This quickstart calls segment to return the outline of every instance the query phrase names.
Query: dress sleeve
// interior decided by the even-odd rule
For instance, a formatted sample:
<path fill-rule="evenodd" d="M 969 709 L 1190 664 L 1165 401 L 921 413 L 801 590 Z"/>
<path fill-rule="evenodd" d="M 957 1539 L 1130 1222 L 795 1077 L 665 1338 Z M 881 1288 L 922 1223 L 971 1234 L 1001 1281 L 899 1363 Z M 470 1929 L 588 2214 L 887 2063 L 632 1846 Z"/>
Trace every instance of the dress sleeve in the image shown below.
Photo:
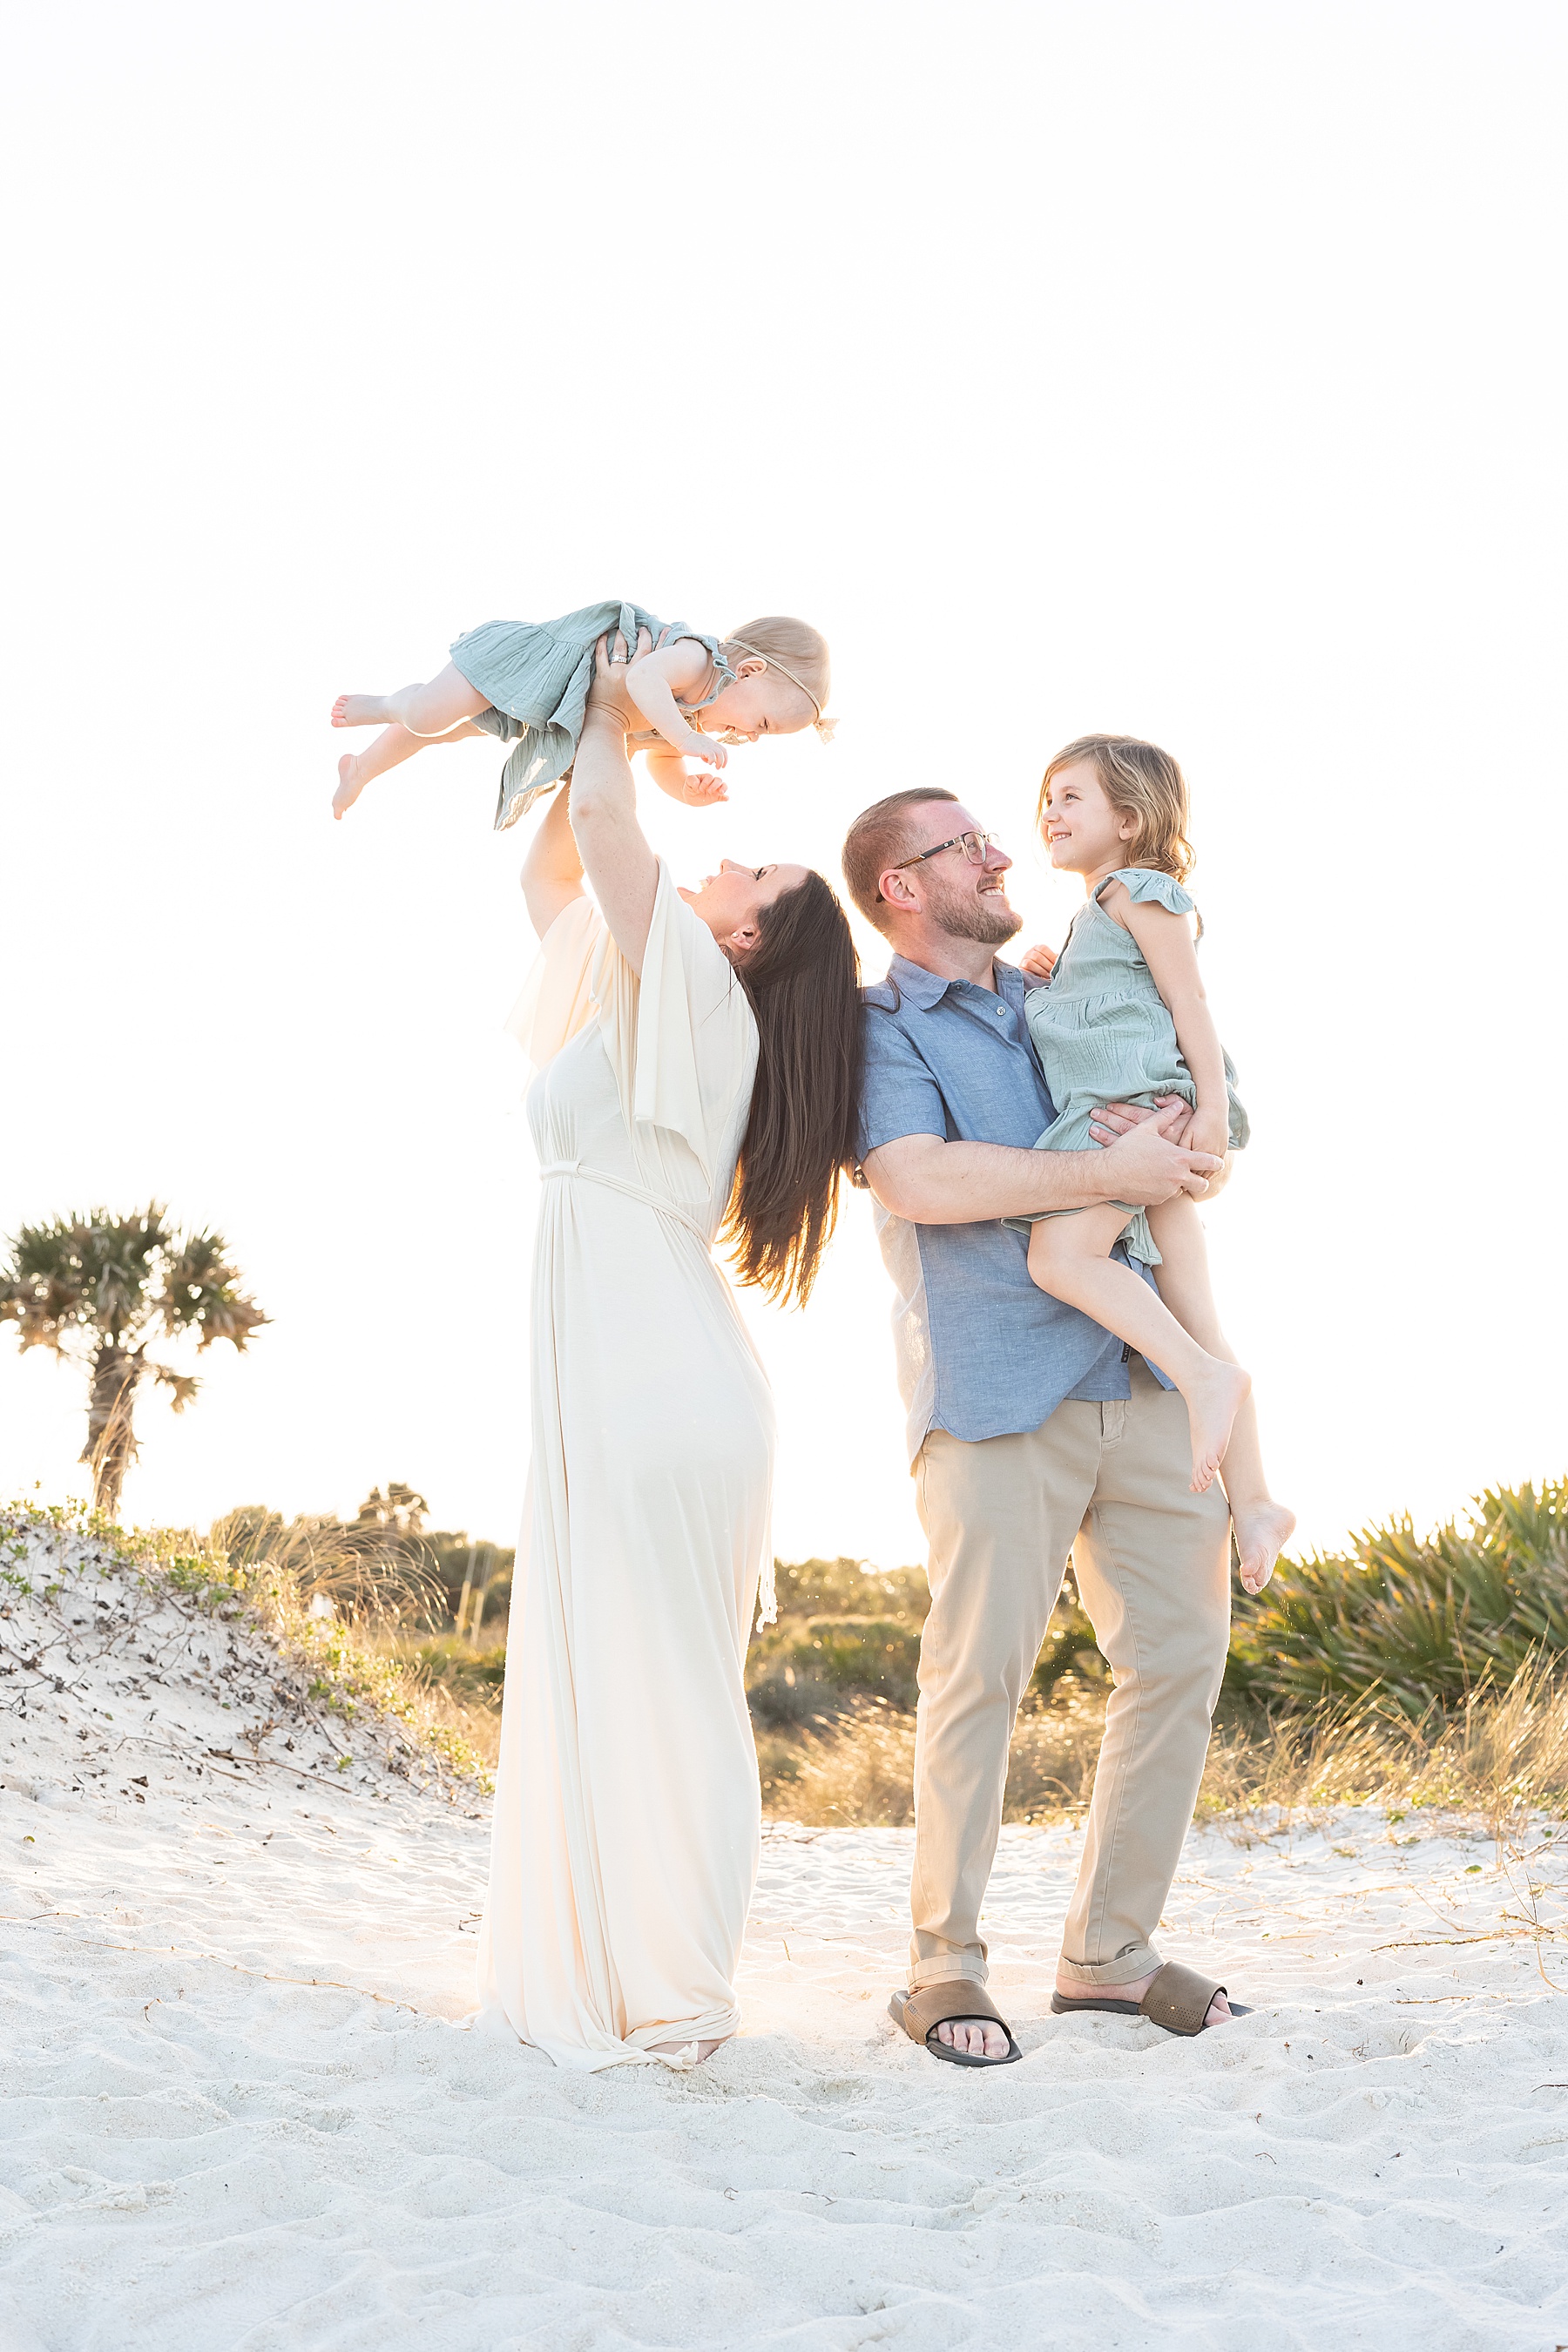
<path fill-rule="evenodd" d="M 1106 879 L 1122 882 L 1134 903 L 1155 901 L 1174 914 L 1183 915 L 1194 911 L 1195 903 L 1173 877 L 1154 869 L 1139 867 L 1119 870 Z"/>
<path fill-rule="evenodd" d="M 504 1026 L 540 1070 L 586 1024 L 594 1010 L 594 963 L 607 932 L 602 915 L 591 898 L 582 896 L 567 903 L 541 940 L 538 956 Z"/>
<path fill-rule="evenodd" d="M 633 1132 L 653 1128 L 678 1135 L 689 1145 L 710 1182 L 742 1097 L 749 1098 L 757 1060 L 757 1027 L 742 987 L 709 929 L 679 896 L 667 866 L 660 860 L 655 906 L 639 981 L 606 930 L 593 976 L 600 1025 L 616 1076 L 624 1116 Z"/>

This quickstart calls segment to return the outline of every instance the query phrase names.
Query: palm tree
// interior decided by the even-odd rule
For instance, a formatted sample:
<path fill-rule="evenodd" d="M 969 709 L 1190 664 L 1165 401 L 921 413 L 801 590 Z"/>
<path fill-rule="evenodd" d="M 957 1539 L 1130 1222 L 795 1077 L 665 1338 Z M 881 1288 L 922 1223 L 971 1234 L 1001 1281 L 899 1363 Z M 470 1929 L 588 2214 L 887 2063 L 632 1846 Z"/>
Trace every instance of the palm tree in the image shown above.
<path fill-rule="evenodd" d="M 198 1391 L 197 1380 L 148 1358 L 147 1349 L 157 1328 L 172 1338 L 195 1329 L 200 1350 L 223 1339 L 243 1351 L 252 1331 L 270 1319 L 237 1289 L 238 1276 L 221 1236 L 213 1232 L 178 1232 L 168 1223 L 166 1208 L 153 1201 L 142 1213 L 118 1218 L 103 1208 L 22 1229 L 14 1241 L 11 1265 L 0 1272 L 0 1319 L 16 1323 L 23 1349 L 40 1344 L 89 1370 L 89 1428 L 81 1460 L 91 1465 L 96 1508 L 111 1518 L 117 1510 L 124 1475 L 139 1450 L 132 1428 L 136 1391 L 147 1377 L 172 1391 L 174 1409 L 180 1412 Z"/>

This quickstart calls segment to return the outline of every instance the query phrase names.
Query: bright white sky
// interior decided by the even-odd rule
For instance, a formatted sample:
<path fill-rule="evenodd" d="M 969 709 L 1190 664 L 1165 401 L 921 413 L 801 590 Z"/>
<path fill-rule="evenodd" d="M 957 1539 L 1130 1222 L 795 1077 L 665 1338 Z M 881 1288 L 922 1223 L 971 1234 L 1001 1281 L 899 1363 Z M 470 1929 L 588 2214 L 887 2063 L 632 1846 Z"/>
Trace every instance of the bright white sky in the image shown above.
<path fill-rule="evenodd" d="M 1553 5 L 1076 0 L 1076 5 L 89 5 L 17 14 L 8 30 L 8 782 L 4 856 L 6 1080 L 0 1225 L 155 1194 L 224 1232 L 274 1322 L 243 1360 L 213 1349 L 204 1395 L 182 1421 L 149 1395 L 126 1516 L 199 1524 L 238 1501 L 342 1510 L 391 1477 L 422 1487 L 439 1522 L 510 1538 L 525 1478 L 527 1273 L 534 1205 L 520 1057 L 500 1026 L 531 955 L 515 880 L 525 834 L 489 830 L 500 753 L 489 743 L 424 755 L 331 824 L 332 696 L 432 675 L 458 632 L 494 614 L 538 619 L 612 593 L 721 631 L 760 611 L 800 612 L 831 639 L 841 733 L 732 754 L 731 807 L 698 814 L 646 792 L 648 827 L 685 878 L 725 854 L 836 863 L 844 823 L 882 792 L 923 780 L 960 789 L 1015 853 L 1027 937 L 1059 939 L 1076 901 L 1030 845 L 1032 797 L 1047 755 L 1088 728 L 1139 730 L 1177 751 L 1194 788 L 1208 981 L 1258 1138 L 1208 1226 L 1230 1335 L 1256 1374 L 1277 1481 L 1313 1542 L 1402 1508 L 1428 1523 L 1487 1483 L 1564 1469 L 1563 1151 L 1563 13 Z M 805 1317 L 749 1309 L 781 1406 L 779 1550 L 918 1558 L 880 1264 L 858 1199 Z M 0 1334 L 0 1491 L 81 1492 L 82 1381 Z"/>

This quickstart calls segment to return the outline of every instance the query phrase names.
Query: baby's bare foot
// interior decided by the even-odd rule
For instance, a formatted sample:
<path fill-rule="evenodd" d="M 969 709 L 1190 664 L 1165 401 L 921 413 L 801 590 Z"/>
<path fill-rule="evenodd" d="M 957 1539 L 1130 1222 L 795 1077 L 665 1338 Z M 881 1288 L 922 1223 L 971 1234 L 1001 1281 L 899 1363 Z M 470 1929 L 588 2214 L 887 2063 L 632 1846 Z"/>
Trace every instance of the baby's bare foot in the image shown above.
<path fill-rule="evenodd" d="M 1277 1558 L 1297 1525 L 1294 1513 L 1266 1496 L 1258 1502 L 1231 1503 L 1231 1513 L 1242 1585 L 1253 1596 L 1261 1591 L 1270 1579 Z"/>
<path fill-rule="evenodd" d="M 359 778 L 360 761 L 354 755 L 345 754 L 339 761 L 339 783 L 332 799 L 334 818 L 340 820 L 348 808 L 357 800 L 363 788 Z"/>
<path fill-rule="evenodd" d="M 1235 1418 L 1250 1390 L 1250 1377 L 1245 1370 L 1220 1359 L 1209 1358 L 1205 1369 L 1185 1392 L 1193 1452 L 1192 1492 L 1205 1492 L 1213 1482 L 1230 1441 Z"/>
<path fill-rule="evenodd" d="M 337 728 L 352 727 L 382 723 L 384 717 L 381 697 L 344 695 L 338 698 L 332 708 L 331 723 Z"/>

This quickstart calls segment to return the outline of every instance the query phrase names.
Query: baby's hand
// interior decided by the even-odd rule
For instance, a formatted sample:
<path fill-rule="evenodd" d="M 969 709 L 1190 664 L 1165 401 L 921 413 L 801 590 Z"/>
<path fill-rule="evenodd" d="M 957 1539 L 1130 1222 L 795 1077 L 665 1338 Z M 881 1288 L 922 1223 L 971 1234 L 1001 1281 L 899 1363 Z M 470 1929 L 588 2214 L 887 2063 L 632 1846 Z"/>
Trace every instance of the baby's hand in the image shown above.
<path fill-rule="evenodd" d="M 728 801 L 727 784 L 710 769 L 689 773 L 677 761 L 650 762 L 654 780 L 668 795 L 689 806 L 709 806 Z"/>
<path fill-rule="evenodd" d="M 680 748 L 686 756 L 695 756 L 703 760 L 714 770 L 722 770 L 727 764 L 727 751 L 718 740 L 694 730 L 690 740 Z"/>
<path fill-rule="evenodd" d="M 1057 951 L 1042 943 L 1028 950 L 1021 960 L 1021 968 L 1026 973 L 1043 982 L 1048 980 L 1058 957 Z"/>

